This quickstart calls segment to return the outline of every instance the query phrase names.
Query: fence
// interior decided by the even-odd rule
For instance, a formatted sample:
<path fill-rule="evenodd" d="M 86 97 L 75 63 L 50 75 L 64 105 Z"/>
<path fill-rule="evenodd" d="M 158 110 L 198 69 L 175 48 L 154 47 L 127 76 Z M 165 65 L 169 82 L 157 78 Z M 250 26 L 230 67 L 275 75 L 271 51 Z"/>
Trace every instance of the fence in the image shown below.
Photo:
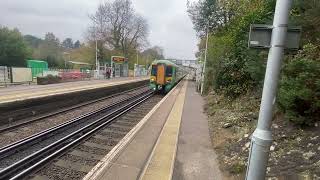
<path fill-rule="evenodd" d="M 0 66 L 0 86 L 6 86 L 16 84 L 30 83 L 31 81 L 36 82 L 38 78 L 43 78 L 47 77 L 59 79 L 59 82 L 64 82 L 75 81 L 95 79 L 105 79 L 110 78 L 111 73 L 111 69 L 109 68 L 100 69 L 99 74 L 94 70 L 82 69 L 60 69 L 48 68 L 50 69 L 44 68 L 34 68 L 16 67 L 12 67 Z M 137 73 L 137 75 L 141 76 L 146 74 L 146 70 L 141 68 Z"/>
<path fill-rule="evenodd" d="M 0 66 L 0 86 L 7 86 L 10 82 L 10 74 L 9 69 L 5 66 Z"/>
<path fill-rule="evenodd" d="M 147 76 L 148 72 L 148 71 L 144 66 L 135 64 L 134 69 L 134 76 L 136 77 L 143 76 Z"/>
<path fill-rule="evenodd" d="M 85 70 L 67 69 L 51 69 L 53 68 L 45 69 L 33 68 L 33 72 L 40 72 L 36 74 L 35 73 L 33 78 L 35 79 L 38 77 L 57 76 L 61 78 L 63 82 L 64 81 L 74 81 L 81 80 L 90 79 L 94 77 L 94 71 L 92 70 Z"/>

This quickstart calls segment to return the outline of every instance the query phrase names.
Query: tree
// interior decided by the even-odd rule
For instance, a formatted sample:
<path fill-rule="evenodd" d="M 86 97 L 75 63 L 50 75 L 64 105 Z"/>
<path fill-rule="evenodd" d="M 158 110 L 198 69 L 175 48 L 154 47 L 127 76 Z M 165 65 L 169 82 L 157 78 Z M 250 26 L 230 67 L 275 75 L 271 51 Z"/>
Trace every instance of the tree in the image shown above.
<path fill-rule="evenodd" d="M 158 46 L 154 46 L 154 47 L 147 49 L 142 52 L 142 55 L 148 58 L 153 61 L 154 60 L 164 59 L 163 50 L 164 49 Z"/>
<path fill-rule="evenodd" d="M 90 33 L 90 39 L 92 40 L 99 39 L 106 47 L 116 51 L 121 51 L 124 56 L 128 56 L 129 52 L 133 49 L 137 49 L 144 46 L 147 42 L 148 29 L 148 25 L 145 19 L 141 16 L 135 13 L 130 0 L 116 0 L 113 2 L 106 2 L 99 5 L 98 9 L 95 14 L 90 16 L 94 26 L 89 29 Z"/>
<path fill-rule="evenodd" d="M 80 48 L 81 44 L 79 40 L 78 40 L 74 43 L 73 48 Z"/>
<path fill-rule="evenodd" d="M 66 38 L 62 43 L 62 47 L 66 49 L 70 49 L 74 48 L 73 41 L 71 38 Z"/>
<path fill-rule="evenodd" d="M 63 61 L 62 51 L 60 47 L 60 42 L 58 38 L 52 33 L 46 33 L 45 38 L 39 46 L 39 48 L 35 49 L 33 54 L 34 58 L 42 59 L 47 61 L 49 66 L 52 67 L 63 67 L 64 62 Z"/>
<path fill-rule="evenodd" d="M 24 38 L 24 40 L 29 47 L 34 48 L 38 48 L 40 44 L 41 44 L 43 40 L 37 37 L 30 35 L 26 35 L 22 38 Z"/>
<path fill-rule="evenodd" d="M 24 41 L 22 36 L 18 29 L 11 30 L 5 27 L 0 27 L 0 65 L 7 66 L 25 66 L 26 64 L 26 59 L 30 56 L 31 52 Z"/>
<path fill-rule="evenodd" d="M 246 10 L 251 9 L 252 4 L 256 4 L 254 5 L 257 6 L 261 5 L 261 1 L 256 1 L 253 3 L 247 0 L 200 0 L 197 2 L 187 4 L 188 8 L 188 13 L 193 23 L 195 29 L 200 37 L 204 36 L 208 28 L 209 32 L 213 32 L 217 30 L 225 27 L 233 18 L 237 16 L 241 16 Z"/>
<path fill-rule="evenodd" d="M 291 21 L 295 24 L 299 26 L 302 26 L 303 33 L 301 34 L 303 43 L 311 43 L 319 45 L 320 29 L 320 1 L 310 0 L 295 0 L 293 5 L 293 9 L 291 13 Z"/>

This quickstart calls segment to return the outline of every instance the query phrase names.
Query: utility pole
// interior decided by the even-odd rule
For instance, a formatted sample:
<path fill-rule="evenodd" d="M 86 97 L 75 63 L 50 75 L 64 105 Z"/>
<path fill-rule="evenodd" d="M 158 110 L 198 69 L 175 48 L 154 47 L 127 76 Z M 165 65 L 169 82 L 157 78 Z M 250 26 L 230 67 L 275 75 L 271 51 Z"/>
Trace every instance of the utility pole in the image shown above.
<path fill-rule="evenodd" d="M 67 68 L 67 61 L 65 56 L 64 57 L 64 66 L 66 70 Z M 70 53 L 66 52 L 63 52 L 64 55 L 67 55 L 69 56 L 69 61 L 71 61 L 71 58 Z"/>
<path fill-rule="evenodd" d="M 205 55 L 203 69 L 201 80 L 201 91 L 200 89 L 201 95 L 203 94 L 204 84 L 204 79 L 206 68 L 207 55 L 208 43 L 209 31 L 208 33 L 209 29 L 209 20 L 208 22 L 206 32 L 206 42 L 205 51 Z"/>
<path fill-rule="evenodd" d="M 266 72 L 261 103 L 258 122 L 257 127 L 252 136 L 249 156 L 248 165 L 246 176 L 246 180 L 263 180 L 265 179 L 267 163 L 268 163 L 270 147 L 272 143 L 272 139 L 271 124 L 273 113 L 273 109 L 279 78 L 281 63 L 283 58 L 286 38 L 287 34 L 288 24 L 289 12 L 291 8 L 292 0 L 277 0 L 274 17 L 272 34 L 271 39 L 271 46 L 269 51 Z"/>
<path fill-rule="evenodd" d="M 97 73 L 99 71 L 99 67 L 98 56 L 98 51 L 97 42 L 97 38 L 96 36 L 95 45 L 95 51 L 96 49 L 95 54 L 96 68 Z"/>
<path fill-rule="evenodd" d="M 136 62 L 138 66 L 139 61 L 138 56 L 138 49 L 136 52 L 136 60 L 138 62 Z"/>

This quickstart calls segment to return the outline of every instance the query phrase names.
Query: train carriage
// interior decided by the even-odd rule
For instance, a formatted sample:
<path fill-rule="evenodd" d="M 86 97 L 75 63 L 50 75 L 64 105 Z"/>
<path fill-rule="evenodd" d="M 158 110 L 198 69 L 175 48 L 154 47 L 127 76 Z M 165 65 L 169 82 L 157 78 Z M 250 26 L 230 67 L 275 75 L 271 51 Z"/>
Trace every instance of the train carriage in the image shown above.
<path fill-rule="evenodd" d="M 166 93 L 170 91 L 183 77 L 185 73 L 184 72 L 183 68 L 180 67 L 170 61 L 166 60 L 156 60 L 151 64 L 150 83 L 150 87 L 155 90 L 158 91 L 162 91 Z"/>

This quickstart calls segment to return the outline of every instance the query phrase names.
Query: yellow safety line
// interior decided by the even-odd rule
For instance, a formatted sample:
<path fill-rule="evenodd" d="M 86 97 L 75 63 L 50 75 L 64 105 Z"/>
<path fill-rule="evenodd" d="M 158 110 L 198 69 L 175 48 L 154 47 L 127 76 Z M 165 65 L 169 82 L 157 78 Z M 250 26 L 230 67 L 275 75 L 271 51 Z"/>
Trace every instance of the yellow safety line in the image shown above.
<path fill-rule="evenodd" d="M 87 90 L 92 89 L 96 89 L 96 88 L 112 86 L 121 84 L 129 82 L 134 82 L 139 80 L 127 80 L 125 81 L 115 82 L 111 82 L 98 84 L 94 84 L 86 85 L 78 87 L 65 88 L 61 87 L 61 89 L 50 89 L 37 92 L 26 93 L 20 92 L 19 94 L 7 95 L 0 97 L 0 100 L 3 104 L 3 101 L 9 101 L 18 100 L 26 98 L 31 98 L 45 96 L 49 95 L 65 93 L 72 92 Z M 143 79 L 138 79 L 141 80 Z"/>
<path fill-rule="evenodd" d="M 169 115 L 160 135 L 151 155 L 149 160 L 140 178 L 140 179 L 145 180 L 171 180 L 173 171 L 177 147 L 178 138 L 183 109 L 186 91 L 188 81 L 185 83 L 179 94 L 175 103 Z"/>

